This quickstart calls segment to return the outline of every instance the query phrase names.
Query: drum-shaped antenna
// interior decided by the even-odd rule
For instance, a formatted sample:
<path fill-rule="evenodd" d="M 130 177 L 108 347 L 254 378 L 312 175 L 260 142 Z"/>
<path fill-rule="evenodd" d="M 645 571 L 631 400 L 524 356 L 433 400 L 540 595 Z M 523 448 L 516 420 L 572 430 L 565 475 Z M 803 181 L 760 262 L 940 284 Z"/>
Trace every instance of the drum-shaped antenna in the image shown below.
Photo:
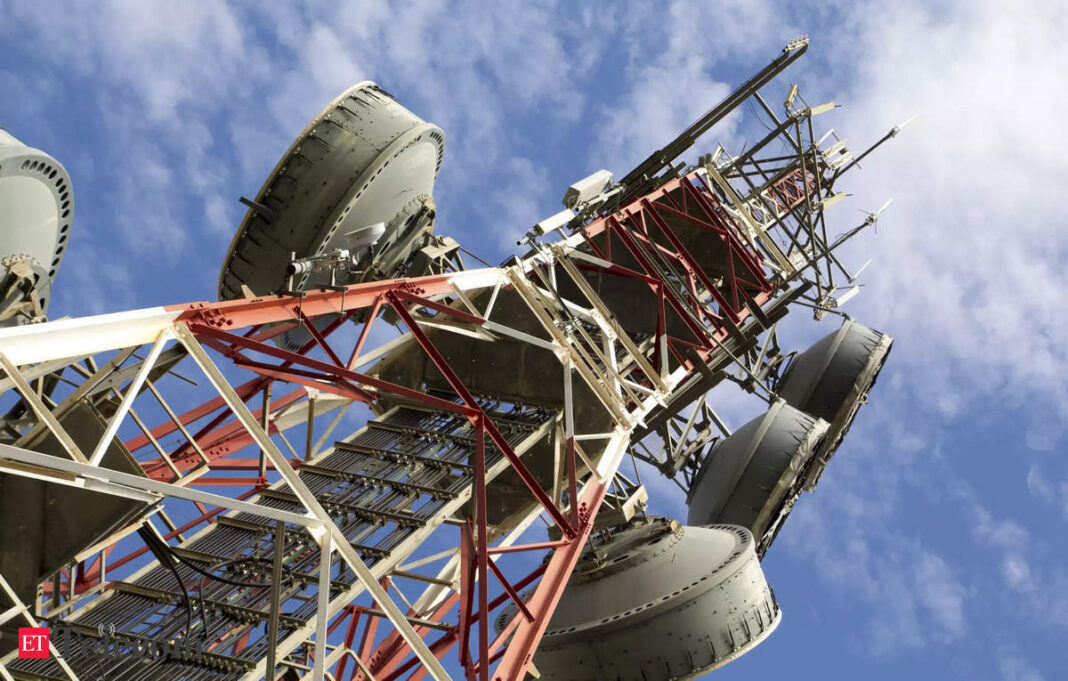
<path fill-rule="evenodd" d="M 60 163 L 44 152 L 28 147 L 0 127 L 0 282 L 0 326 L 11 326 L 41 320 L 48 306 L 52 284 L 67 248 L 73 213 L 73 194 L 68 174 Z"/>
<path fill-rule="evenodd" d="M 705 460 L 692 485 L 688 497 L 688 523 L 695 525 L 719 523 L 740 525 L 748 528 L 756 538 L 758 554 L 762 556 L 771 543 L 800 494 L 806 470 L 828 430 L 828 422 L 812 417 L 778 399 L 765 414 L 752 420 L 716 444 Z"/>
<path fill-rule="evenodd" d="M 808 474 L 804 489 L 813 490 L 827 464 L 841 442 L 875 382 L 894 341 L 890 336 L 847 319 L 839 329 L 818 341 L 794 359 L 778 383 L 777 393 L 792 406 L 831 423 L 827 436 L 817 451 L 816 459 Z"/>
<path fill-rule="evenodd" d="M 652 517 L 633 520 L 628 528 L 597 540 L 581 559 L 553 615 L 533 661 L 543 679 L 575 681 L 664 681 L 696 678 L 750 651 L 774 630 L 782 616 L 762 571 L 751 532 L 735 526 L 688 527 L 669 519 Z M 503 612 L 495 624 L 500 632 L 515 613 L 514 605 Z"/>
<path fill-rule="evenodd" d="M 410 209 L 412 203 L 430 195 L 444 156 L 444 135 L 441 129 L 420 119 L 375 84 L 366 80 L 345 91 L 315 118 L 282 157 L 253 202 L 246 201 L 250 207 L 225 258 L 218 286 L 219 299 L 243 298 L 243 285 L 257 295 L 276 292 L 286 286 L 286 268 L 294 258 L 306 258 L 349 247 L 347 236 L 360 229 L 378 223 L 399 229 L 398 215 Z M 387 232 L 374 248 L 395 247 L 395 235 Z M 295 289 L 311 288 L 318 282 L 304 277 L 293 283 Z"/>

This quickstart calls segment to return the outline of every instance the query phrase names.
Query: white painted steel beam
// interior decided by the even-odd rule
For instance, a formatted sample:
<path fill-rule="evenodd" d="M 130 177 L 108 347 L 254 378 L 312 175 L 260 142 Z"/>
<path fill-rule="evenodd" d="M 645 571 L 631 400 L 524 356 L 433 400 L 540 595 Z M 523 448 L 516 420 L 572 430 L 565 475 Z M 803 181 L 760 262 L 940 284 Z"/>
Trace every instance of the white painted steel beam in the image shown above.
<path fill-rule="evenodd" d="M 101 491 L 139 500 L 159 500 L 154 497 L 145 497 L 137 492 L 149 492 L 164 496 L 170 496 L 217 507 L 221 507 L 249 513 L 265 518 L 287 522 L 311 528 L 320 526 L 322 522 L 313 517 L 296 514 L 231 498 L 154 480 L 144 477 L 56 457 L 6 445 L 0 444 L 0 461 L 5 460 L 29 464 L 45 471 L 51 470 L 59 472 L 72 473 L 86 483 L 78 486 L 92 489 L 92 481 L 100 481 L 114 485 L 97 488 Z M 63 484 L 72 483 L 72 477 L 56 474 L 48 481 Z M 7 468 L 4 472 L 36 477 L 14 468 Z"/>
<path fill-rule="evenodd" d="M 123 420 L 130 409 L 134 400 L 138 395 L 151 369 L 159 357 L 164 345 L 172 336 L 169 329 L 164 329 L 159 334 L 147 356 L 142 362 L 140 368 L 129 386 L 118 408 L 109 421 L 105 432 L 98 442 L 89 462 L 93 465 L 99 465 L 105 453 Z"/>
<path fill-rule="evenodd" d="M 334 522 L 254 417 L 251 412 L 229 384 L 185 325 L 180 323 L 173 326 L 174 334 L 184 346 L 215 388 L 270 460 L 293 492 L 309 512 L 310 516 L 319 520 L 325 532 L 330 534 L 338 552 L 350 566 L 363 586 L 386 614 L 394 626 L 426 668 L 432 677 L 439 681 L 450 680 L 449 675 L 386 592 Z"/>
<path fill-rule="evenodd" d="M 131 311 L 60 320 L 38 324 L 12 327 L 0 330 L 0 349 L 14 364 L 19 365 L 86 355 L 133 346 L 153 343 L 182 311 L 155 307 Z"/>

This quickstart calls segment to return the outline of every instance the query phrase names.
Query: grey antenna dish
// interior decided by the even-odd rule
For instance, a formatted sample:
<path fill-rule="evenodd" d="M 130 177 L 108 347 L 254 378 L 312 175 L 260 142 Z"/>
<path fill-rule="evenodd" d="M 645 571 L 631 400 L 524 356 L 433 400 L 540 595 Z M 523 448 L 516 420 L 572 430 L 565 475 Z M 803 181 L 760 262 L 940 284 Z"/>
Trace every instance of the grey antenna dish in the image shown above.
<path fill-rule="evenodd" d="M 11 326 L 43 320 L 50 298 L 52 284 L 67 248 L 73 212 L 73 194 L 68 174 L 60 163 L 44 152 L 29 147 L 0 127 L 0 278 L 0 326 Z"/>
<path fill-rule="evenodd" d="M 333 101 L 308 126 L 285 153 L 253 201 L 244 200 L 250 207 L 224 260 L 218 286 L 219 299 L 243 298 L 243 285 L 258 295 L 276 292 L 285 285 L 287 265 L 295 258 L 315 257 L 337 249 L 347 249 L 347 235 L 379 222 L 388 226 L 379 243 L 393 244 L 389 228 L 399 225 L 395 219 L 414 202 L 430 196 L 443 159 L 445 137 L 441 129 L 420 119 L 371 81 L 365 81 L 352 86 Z M 301 290 L 323 284 L 329 276 L 305 275 L 293 287 Z"/>
<path fill-rule="evenodd" d="M 874 384 L 892 346 L 893 337 L 847 319 L 839 329 L 818 341 L 795 358 L 778 382 L 777 393 L 792 406 L 831 423 L 828 433 L 807 476 L 805 490 L 812 491 Z"/>
<path fill-rule="evenodd" d="M 594 539 L 580 561 L 554 613 L 533 661 L 543 679 L 586 681 L 609 679 L 620 681 L 667 681 L 694 679 L 737 658 L 763 641 L 781 621 L 781 613 L 759 563 L 752 534 L 745 528 L 728 525 L 689 527 L 663 517 L 636 518 L 623 530 Z M 516 611 L 513 604 L 495 622 L 501 632 Z"/>
<path fill-rule="evenodd" d="M 704 461 L 691 487 L 688 497 L 688 523 L 698 525 L 724 523 L 745 526 L 755 535 L 758 553 L 762 556 L 770 545 L 800 494 L 806 472 L 828 430 L 828 423 L 792 407 L 782 400 L 776 400 L 766 413 L 752 420 L 716 444 Z"/>

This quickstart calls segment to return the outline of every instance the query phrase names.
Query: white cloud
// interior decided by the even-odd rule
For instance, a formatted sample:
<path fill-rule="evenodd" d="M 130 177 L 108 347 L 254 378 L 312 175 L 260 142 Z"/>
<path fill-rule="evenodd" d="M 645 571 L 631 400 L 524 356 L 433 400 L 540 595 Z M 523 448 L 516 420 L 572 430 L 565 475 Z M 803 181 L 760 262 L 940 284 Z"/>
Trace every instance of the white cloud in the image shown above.
<path fill-rule="evenodd" d="M 1061 236 L 1060 206 L 1056 195 L 1068 168 L 1061 150 L 1068 142 L 1057 113 L 1068 105 L 1057 65 L 1068 59 L 1062 36 L 1068 20 L 1052 3 L 1040 3 L 1023 13 L 1000 3 L 919 4 L 862 4 L 846 13 L 843 45 L 830 47 L 844 56 L 859 56 L 849 62 L 856 87 L 839 117 L 853 139 L 872 138 L 913 112 L 921 116 L 849 182 L 857 207 L 875 207 L 887 195 L 896 198 L 876 237 L 862 246 L 877 251 L 862 305 L 864 312 L 901 338 L 894 359 L 926 374 L 919 396 L 957 412 L 978 397 L 1002 394 L 1020 402 L 1042 394 L 1056 414 L 1068 414 L 1068 392 L 1060 377 L 1068 373 L 1068 348 L 1052 339 L 1068 337 L 1068 321 L 1056 311 L 1064 308 L 1068 246 Z"/>
<path fill-rule="evenodd" d="M 208 2 L 175 3 L 158 6 L 147 12 L 143 4 L 132 0 L 108 0 L 95 4 L 92 12 L 79 12 L 76 3 L 64 2 L 49 3 L 11 2 L 8 7 L 8 20 L 15 22 L 41 44 L 47 44 L 50 48 L 38 55 L 64 70 L 79 72 L 132 95 L 141 104 L 140 113 L 152 120 L 173 122 L 186 106 L 210 106 L 212 97 L 232 92 L 239 75 L 248 77 L 255 50 L 245 42 L 239 20 L 226 5 Z"/>
<path fill-rule="evenodd" d="M 1041 423 L 1035 424 L 1028 428 L 1024 434 L 1025 442 L 1029 448 L 1035 451 L 1050 451 L 1054 449 L 1058 436 L 1058 428 L 1048 423 Z"/>
<path fill-rule="evenodd" d="M 1001 675 L 1004 681 L 1044 681 L 1045 677 L 1026 660 L 1025 658 L 1018 654 L 1010 651 L 1001 651 L 998 657 L 998 664 Z"/>
<path fill-rule="evenodd" d="M 1062 513 L 1063 517 L 1068 521 L 1068 480 L 1058 481 L 1051 480 L 1038 464 L 1034 464 L 1029 468 L 1026 480 L 1028 489 L 1033 496 L 1052 506 Z"/>
<path fill-rule="evenodd" d="M 920 559 L 914 575 L 919 603 L 937 625 L 938 629 L 950 640 L 962 637 L 966 633 L 964 603 L 967 593 L 965 588 L 953 574 L 953 570 L 944 559 L 931 553 L 924 553 Z"/>
<path fill-rule="evenodd" d="M 1060 548 L 1058 544 L 1048 545 L 1041 536 L 1035 536 L 1026 528 L 1011 519 L 998 519 L 984 504 L 975 490 L 965 482 L 957 480 L 949 485 L 950 498 L 957 507 L 965 525 L 970 527 L 974 541 L 979 547 L 996 552 L 999 575 L 1004 587 L 996 592 L 1003 601 L 1004 609 L 1030 621 L 1032 613 L 1040 611 L 1051 613 L 1037 622 L 1040 628 L 1059 630 L 1068 629 L 1068 570 L 1056 560 L 1051 562 L 1040 560 L 1052 550 L 1055 556 Z M 1029 486 L 1039 485 L 1040 494 L 1047 491 L 1038 477 L 1028 474 Z M 1068 503 L 1068 483 L 1063 488 L 1064 500 Z M 985 578 L 977 571 L 973 579 L 979 581 Z"/>
<path fill-rule="evenodd" d="M 544 217 L 542 208 L 552 189 L 546 171 L 525 158 L 516 157 L 505 160 L 497 170 L 497 178 L 485 201 L 483 214 L 485 223 L 491 226 L 494 233 L 491 238 L 499 242 L 500 249 L 506 251 L 516 251 L 516 242 L 527 230 Z M 472 247 L 485 248 L 485 245 L 475 242 Z"/>
<path fill-rule="evenodd" d="M 1017 589 L 1029 587 L 1032 583 L 1032 576 L 1030 566 L 1021 556 L 1015 555 L 1008 555 L 1003 559 L 1002 568 L 1006 581 L 1010 587 Z"/>
<path fill-rule="evenodd" d="M 998 519 L 983 505 L 978 500 L 978 495 L 964 483 L 958 481 L 950 484 L 950 498 L 957 504 L 961 514 L 969 520 L 973 537 L 981 545 L 1005 551 L 1024 551 L 1030 542 L 1029 532 L 1015 521 Z"/>
<path fill-rule="evenodd" d="M 851 517 L 848 507 L 827 508 L 802 501 L 792 515 L 789 529 L 780 540 L 791 552 L 811 562 L 821 581 L 849 603 L 848 608 L 864 608 L 863 625 L 858 626 L 853 644 L 860 645 L 867 655 L 890 656 L 936 644 L 943 644 L 961 639 L 968 632 L 966 623 L 968 590 L 946 559 L 935 551 L 884 527 L 873 528 L 869 522 Z"/>
<path fill-rule="evenodd" d="M 628 86 L 619 102 L 603 112 L 603 121 L 599 124 L 592 156 L 594 165 L 611 169 L 619 177 L 651 153 L 664 145 L 727 95 L 735 84 L 724 82 L 712 72 L 727 59 L 752 56 L 770 43 L 783 42 L 797 32 L 784 23 L 780 14 L 768 3 L 701 3 L 674 2 L 667 5 L 649 5 L 634 9 L 621 18 L 623 32 L 622 41 L 627 48 L 627 61 L 622 73 Z M 708 145 L 714 137 L 731 143 L 738 117 L 736 113 L 715 128 L 703 142 Z"/>

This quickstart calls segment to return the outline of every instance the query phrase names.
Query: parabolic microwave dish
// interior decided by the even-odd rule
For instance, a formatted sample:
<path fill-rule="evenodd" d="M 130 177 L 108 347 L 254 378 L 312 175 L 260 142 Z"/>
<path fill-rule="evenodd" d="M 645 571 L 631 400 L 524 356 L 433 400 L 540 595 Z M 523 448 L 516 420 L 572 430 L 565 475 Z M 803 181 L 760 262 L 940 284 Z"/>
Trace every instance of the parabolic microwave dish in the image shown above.
<path fill-rule="evenodd" d="M 67 172 L 60 163 L 44 152 L 26 146 L 7 131 L 0 127 L 0 255 L 0 274 L 4 275 L 0 317 L 0 326 L 19 325 L 43 320 L 49 304 L 52 284 L 65 254 L 73 216 L 73 193 Z"/>
<path fill-rule="evenodd" d="M 222 266 L 218 293 L 221 301 L 241 297 L 243 285 L 257 294 L 272 293 L 283 287 L 287 266 L 295 259 L 322 254 L 348 246 L 352 232 L 380 222 L 391 228 L 379 241 L 389 243 L 401 236 L 398 222 L 429 198 L 444 158 L 445 136 L 441 129 L 418 118 L 373 82 L 364 81 L 349 88 L 318 114 L 284 154 L 260 190 L 237 231 Z"/>

